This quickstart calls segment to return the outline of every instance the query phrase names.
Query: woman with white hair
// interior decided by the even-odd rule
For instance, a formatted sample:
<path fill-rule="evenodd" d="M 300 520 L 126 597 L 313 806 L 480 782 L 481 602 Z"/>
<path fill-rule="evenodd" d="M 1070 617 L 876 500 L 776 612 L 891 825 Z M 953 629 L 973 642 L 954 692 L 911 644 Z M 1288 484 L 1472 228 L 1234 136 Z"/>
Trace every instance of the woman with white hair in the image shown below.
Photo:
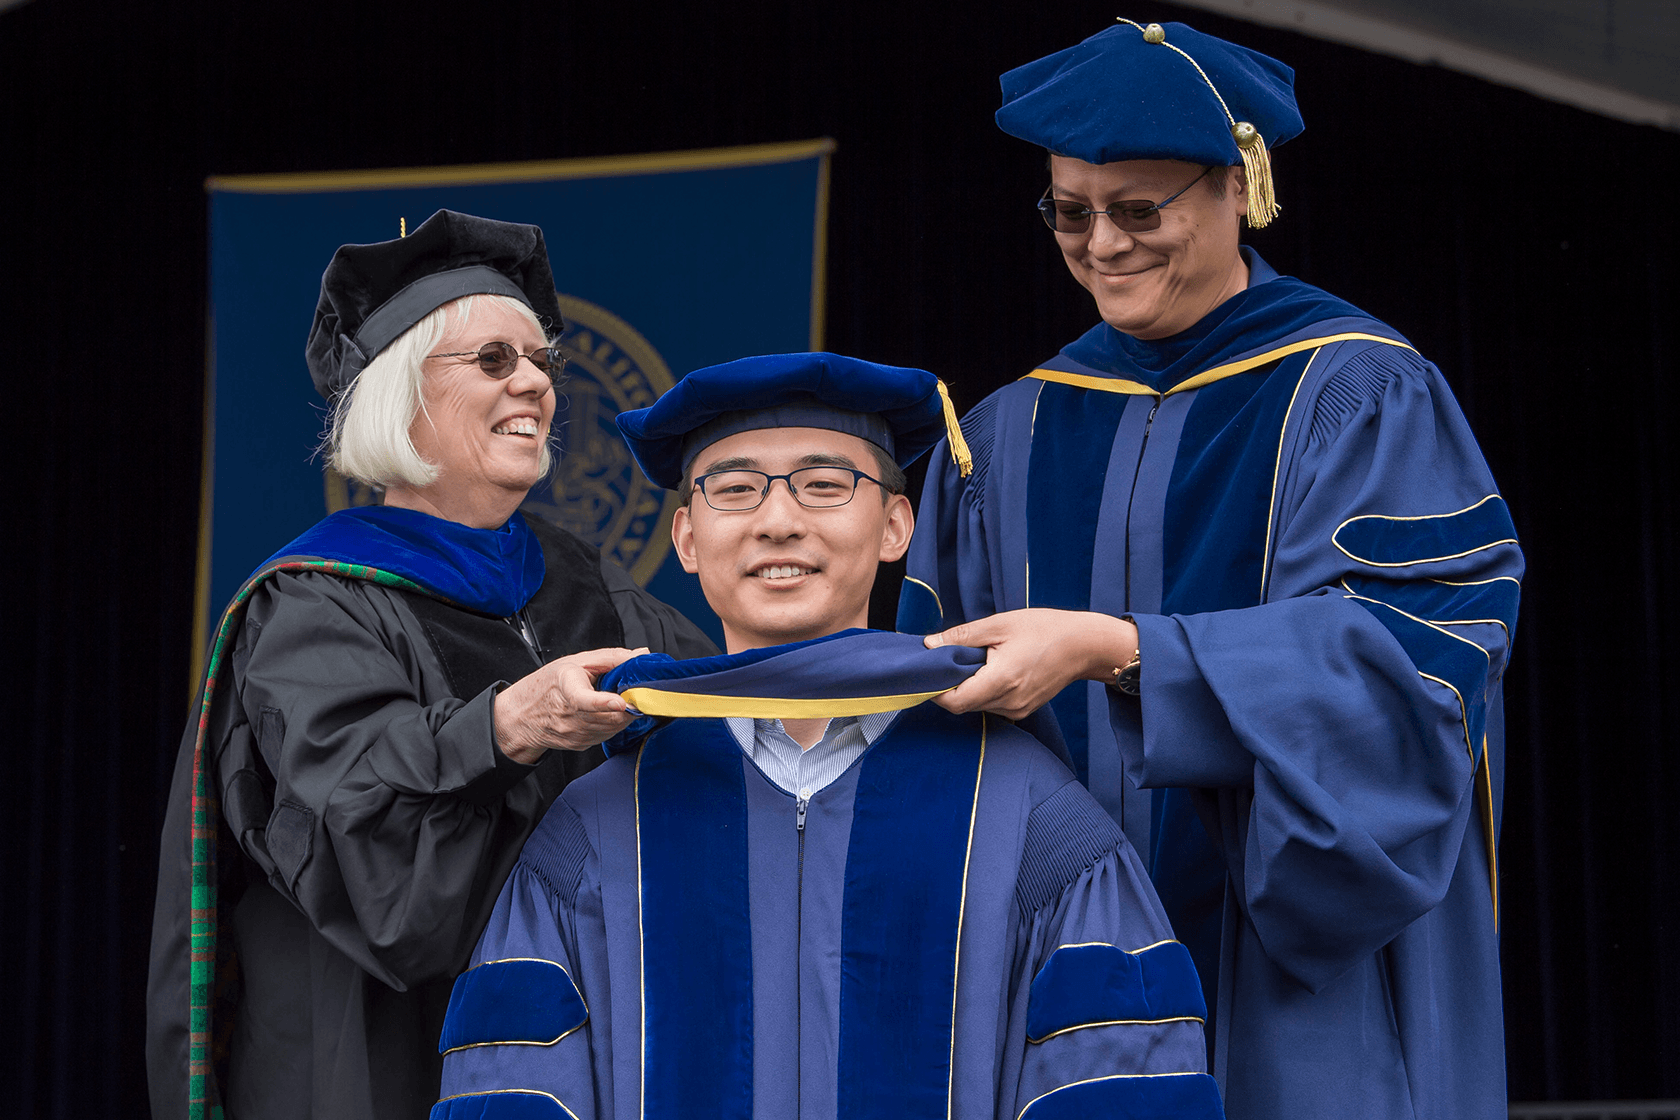
<path fill-rule="evenodd" d="M 148 1068 L 154 1117 L 209 1116 L 219 1105 L 232 1120 L 272 1117 L 423 1117 L 437 1096 L 441 1063 L 436 1044 L 451 987 L 523 842 L 565 783 L 601 760 L 594 747 L 630 722 L 621 699 L 594 690 L 595 678 L 644 646 L 683 658 L 714 652 L 704 635 L 580 539 L 517 510 L 551 462 L 548 439 L 564 357 L 550 342 L 561 321 L 541 230 L 441 210 L 404 240 L 340 248 L 327 269 L 306 355 L 317 389 L 334 404 L 328 458 L 338 471 L 384 491 L 383 505 L 334 513 L 262 564 L 234 597 L 215 636 L 201 694 L 179 755 L 163 839 L 148 994 Z"/>

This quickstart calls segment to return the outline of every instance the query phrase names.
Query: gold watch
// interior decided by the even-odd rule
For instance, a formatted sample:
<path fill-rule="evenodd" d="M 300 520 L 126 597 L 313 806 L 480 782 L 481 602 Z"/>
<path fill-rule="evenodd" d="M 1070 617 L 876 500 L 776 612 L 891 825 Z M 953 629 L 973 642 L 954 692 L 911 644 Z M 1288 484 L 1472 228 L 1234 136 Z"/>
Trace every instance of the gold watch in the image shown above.
<path fill-rule="evenodd" d="M 1130 660 L 1124 665 L 1113 670 L 1112 679 L 1108 682 L 1110 687 L 1129 696 L 1138 696 L 1140 692 L 1140 680 L 1141 666 L 1140 651 L 1134 651 Z"/>

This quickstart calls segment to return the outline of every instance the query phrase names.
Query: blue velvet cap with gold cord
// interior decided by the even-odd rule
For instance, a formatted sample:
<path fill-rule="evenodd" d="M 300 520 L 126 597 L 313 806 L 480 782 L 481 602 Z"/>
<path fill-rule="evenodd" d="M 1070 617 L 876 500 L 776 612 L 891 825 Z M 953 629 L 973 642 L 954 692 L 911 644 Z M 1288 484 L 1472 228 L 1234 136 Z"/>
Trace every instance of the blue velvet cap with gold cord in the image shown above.
<path fill-rule="evenodd" d="M 948 394 L 934 374 L 919 369 L 890 366 L 832 353 L 811 352 L 748 357 L 690 372 L 649 407 L 620 413 L 618 427 L 648 479 L 667 489 L 676 490 L 690 461 L 705 447 L 737 432 L 776 427 L 813 427 L 843 431 L 882 447 L 902 467 L 908 466 L 946 435 L 951 439 L 953 458 L 967 475 L 969 459 Z"/>
<path fill-rule="evenodd" d="M 666 717 L 832 718 L 895 711 L 912 707 L 961 684 L 985 663 L 985 650 L 961 646 L 924 647 L 919 635 L 851 628 L 822 638 L 722 655 L 677 661 L 664 654 L 648 654 L 628 660 L 601 678 L 599 690 L 617 692 L 634 708 L 645 715 Z"/>
<path fill-rule="evenodd" d="M 1169 159 L 1210 166 L 1244 164 L 1249 184 L 1249 225 L 1265 226 L 1278 212 L 1267 150 L 1300 134 L 1304 127 L 1293 93 L 1294 70 L 1275 59 L 1176 23 L 1141 25 L 1122 17 L 1116 24 L 1076 45 L 1004 73 L 1000 80 L 1004 102 L 995 116 L 1001 130 L 1058 154 L 1095 164 L 1132 160 Z"/>

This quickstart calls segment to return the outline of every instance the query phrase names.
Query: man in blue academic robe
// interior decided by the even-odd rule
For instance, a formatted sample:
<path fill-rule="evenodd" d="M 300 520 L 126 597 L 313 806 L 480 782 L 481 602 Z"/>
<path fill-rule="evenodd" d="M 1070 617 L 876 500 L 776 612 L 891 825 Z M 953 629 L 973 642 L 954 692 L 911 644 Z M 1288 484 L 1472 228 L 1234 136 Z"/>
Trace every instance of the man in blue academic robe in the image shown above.
<path fill-rule="evenodd" d="M 1000 127 L 1049 150 L 1050 185 L 1039 205 L 1075 278 L 1093 294 L 1103 322 L 1037 369 L 978 404 L 961 424 L 973 465 L 930 471 L 901 604 L 900 629 L 989 650 L 986 667 L 939 703 L 1021 717 L 1048 704 L 1080 776 L 1145 857 L 1172 924 L 1193 954 L 1207 995 L 1212 1065 L 1231 1115 L 1246 1119 L 1502 1117 L 1506 1113 L 1494 854 L 1504 768 L 1500 695 L 1523 568 L 1511 517 L 1443 377 L 1391 327 L 1303 281 L 1281 276 L 1238 240 L 1240 219 L 1262 226 L 1277 213 L 1268 149 L 1301 131 L 1288 66 L 1177 24 L 1143 26 L 1124 20 L 1081 44 L 1004 74 Z"/>
<path fill-rule="evenodd" d="M 981 651 L 863 629 L 877 564 L 903 554 L 913 529 L 902 469 L 941 437 L 947 411 L 934 376 L 820 353 L 748 359 L 694 372 L 652 407 L 619 419 L 645 473 L 688 498 L 673 521 L 674 548 L 722 620 L 729 654 L 679 663 L 657 654 L 627 662 L 600 683 L 648 716 L 675 717 L 617 740 L 608 762 L 569 786 L 530 839 L 454 992 L 443 1031 L 444 1085 L 433 1118 L 888 1118 L 1221 1117 L 1217 1089 L 1205 1071 L 1204 1004 L 1188 951 L 1174 938 L 1132 847 L 1060 759 L 1007 720 L 920 704 L 974 673 Z"/>

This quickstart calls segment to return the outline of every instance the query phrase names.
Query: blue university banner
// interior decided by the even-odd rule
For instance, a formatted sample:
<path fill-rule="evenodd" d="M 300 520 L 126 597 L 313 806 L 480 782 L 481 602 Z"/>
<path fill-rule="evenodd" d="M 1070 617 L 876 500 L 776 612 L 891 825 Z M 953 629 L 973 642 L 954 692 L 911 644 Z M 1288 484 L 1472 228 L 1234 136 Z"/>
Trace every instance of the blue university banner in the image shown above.
<path fill-rule="evenodd" d="M 655 595 L 679 608 L 723 644 L 719 623 L 671 551 L 669 533 L 676 497 L 653 486 L 637 468 L 613 425 L 619 411 L 649 405 L 687 370 L 752 354 L 821 349 L 828 166 L 831 140 L 724 149 L 502 165 L 217 178 L 207 184 L 211 199 L 211 357 L 197 634 L 263 558 L 328 513 L 375 497 L 330 471 L 316 452 L 327 415 L 304 366 L 303 351 L 324 268 L 339 245 L 389 240 L 442 207 L 544 228 L 566 328 L 561 343 L 572 357 L 554 425 L 562 454 L 551 477 L 532 491 L 524 509 L 592 540 Z"/>

